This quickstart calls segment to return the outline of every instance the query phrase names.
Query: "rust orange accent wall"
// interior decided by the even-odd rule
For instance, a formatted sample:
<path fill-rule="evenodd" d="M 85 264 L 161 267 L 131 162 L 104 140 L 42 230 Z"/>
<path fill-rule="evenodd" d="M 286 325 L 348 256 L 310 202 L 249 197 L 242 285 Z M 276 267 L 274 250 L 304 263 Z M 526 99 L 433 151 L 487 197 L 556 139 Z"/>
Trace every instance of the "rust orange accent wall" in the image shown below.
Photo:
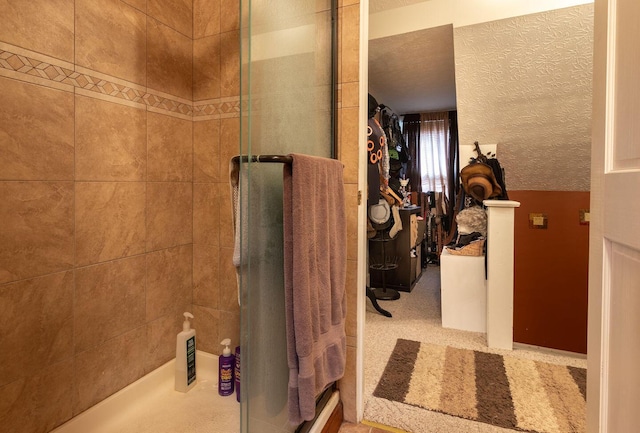
<path fill-rule="evenodd" d="M 514 341 L 534 345 L 586 354 L 587 330 L 588 262 L 589 225 L 580 224 L 580 209 L 589 209 L 589 192 L 557 191 L 509 191 L 509 199 L 521 202 L 521 206 L 515 210 Z M 532 229 L 529 224 L 529 213 L 541 213 L 547 215 L 547 229 Z"/>

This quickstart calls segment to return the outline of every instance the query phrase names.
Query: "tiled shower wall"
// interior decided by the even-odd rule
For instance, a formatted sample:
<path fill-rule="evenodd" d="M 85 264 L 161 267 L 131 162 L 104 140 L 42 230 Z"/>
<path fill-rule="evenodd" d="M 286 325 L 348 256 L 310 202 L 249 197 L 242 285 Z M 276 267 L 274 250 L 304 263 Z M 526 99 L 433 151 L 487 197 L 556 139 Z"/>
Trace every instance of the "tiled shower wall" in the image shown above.
<path fill-rule="evenodd" d="M 239 131 L 238 0 L 37 0 L 14 2 L 0 1 L 0 97 L 0 425 L 4 431 L 47 432 L 172 358 L 183 310 L 194 311 L 199 349 L 218 354 L 218 341 L 227 336 L 238 342 L 239 323 L 234 272 L 231 266 L 232 227 L 227 175 L 229 158 L 237 152 Z M 346 206 L 357 207 L 359 0 L 339 0 L 339 65 L 338 135 L 339 155 L 345 166 Z M 355 420 L 357 218 L 348 211 L 348 366 L 340 386 L 347 420 Z"/>
<path fill-rule="evenodd" d="M 175 335 L 181 328 L 183 310 L 194 312 L 199 349 L 218 354 L 218 342 L 226 335 L 238 342 L 239 323 L 234 274 L 230 268 L 231 216 L 227 177 L 229 156 L 237 152 L 239 123 L 238 0 L 34 0 L 0 2 L 0 215 L 0 431 L 47 432 L 149 372 L 175 356 Z"/>

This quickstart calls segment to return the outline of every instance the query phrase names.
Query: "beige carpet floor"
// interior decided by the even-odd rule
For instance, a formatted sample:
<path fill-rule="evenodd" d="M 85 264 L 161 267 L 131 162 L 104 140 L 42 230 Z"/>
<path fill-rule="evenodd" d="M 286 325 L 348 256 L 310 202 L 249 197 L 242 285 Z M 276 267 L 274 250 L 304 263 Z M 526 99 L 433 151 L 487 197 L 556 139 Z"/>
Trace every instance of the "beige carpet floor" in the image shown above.
<path fill-rule="evenodd" d="M 514 431 L 428 410 L 422 408 L 373 396 L 374 389 L 377 385 L 398 338 L 445 346 L 449 346 L 494 353 L 525 359 L 586 368 L 586 358 L 580 357 L 558 355 L 544 350 L 493 350 L 486 348 L 486 334 L 442 328 L 440 308 L 440 282 L 439 267 L 430 265 L 425 271 L 411 293 L 401 292 L 401 299 L 394 301 L 383 301 L 379 304 L 393 314 L 392 318 L 383 317 L 367 302 L 365 337 L 365 419 L 371 421 L 387 425 L 413 433 L 500 433 Z"/>

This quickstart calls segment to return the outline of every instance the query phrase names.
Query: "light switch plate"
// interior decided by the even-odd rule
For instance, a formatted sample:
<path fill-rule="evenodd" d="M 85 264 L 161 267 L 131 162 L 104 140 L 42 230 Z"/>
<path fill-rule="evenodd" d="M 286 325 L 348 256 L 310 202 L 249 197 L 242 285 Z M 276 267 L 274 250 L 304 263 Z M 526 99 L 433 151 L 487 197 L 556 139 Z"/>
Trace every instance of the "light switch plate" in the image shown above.
<path fill-rule="evenodd" d="M 590 222 L 590 213 L 589 209 L 580 209 L 579 212 L 579 221 L 581 225 L 588 225 Z"/>
<path fill-rule="evenodd" d="M 547 215 L 543 213 L 529 213 L 529 227 L 533 229 L 547 229 L 548 221 Z"/>

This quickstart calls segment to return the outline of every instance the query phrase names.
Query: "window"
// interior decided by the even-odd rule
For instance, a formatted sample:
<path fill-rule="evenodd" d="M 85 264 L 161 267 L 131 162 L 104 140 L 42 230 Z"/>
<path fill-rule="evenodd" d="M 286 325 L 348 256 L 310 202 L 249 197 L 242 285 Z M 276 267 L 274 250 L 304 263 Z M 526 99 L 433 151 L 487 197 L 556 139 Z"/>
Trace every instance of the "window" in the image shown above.
<path fill-rule="evenodd" d="M 420 160 L 419 162 L 422 191 L 447 192 L 448 178 L 449 144 L 449 119 L 447 111 L 438 113 L 424 113 L 420 115 L 420 130 L 419 143 L 420 149 L 419 156 Z"/>

